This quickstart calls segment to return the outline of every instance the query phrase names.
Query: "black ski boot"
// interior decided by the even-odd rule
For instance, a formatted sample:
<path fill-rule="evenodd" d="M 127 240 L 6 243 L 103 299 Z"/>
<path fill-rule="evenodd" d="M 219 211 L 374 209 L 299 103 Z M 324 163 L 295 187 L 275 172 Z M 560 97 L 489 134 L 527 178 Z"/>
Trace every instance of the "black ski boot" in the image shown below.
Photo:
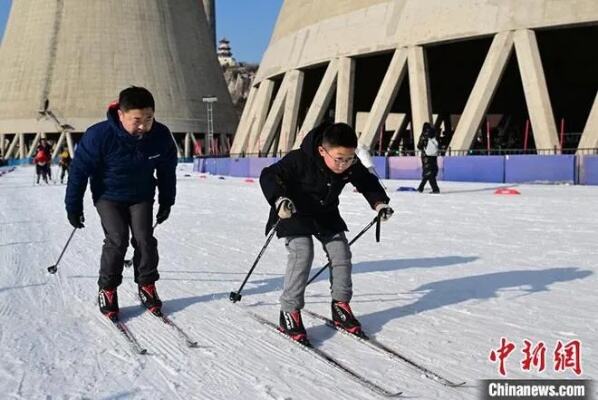
<path fill-rule="evenodd" d="M 348 302 L 344 302 L 333 300 L 331 306 L 332 314 L 332 318 L 335 324 L 339 327 L 352 334 L 359 336 L 364 336 L 364 333 L 362 331 L 360 322 L 354 316 L 350 306 Z"/>
<path fill-rule="evenodd" d="M 306 331 L 303 324 L 300 310 L 296 310 L 289 312 L 285 312 L 281 310 L 280 315 L 279 331 L 287 335 L 292 339 L 304 345 L 310 345 L 309 340 L 308 342 Z"/>
<path fill-rule="evenodd" d="M 118 319 L 119 308 L 118 301 L 117 288 L 111 289 L 100 289 L 98 295 L 98 301 L 100 312 L 113 321 L 117 321 Z"/>
<path fill-rule="evenodd" d="M 144 285 L 139 285 L 138 290 L 139 297 L 143 305 L 151 312 L 155 315 L 160 316 L 162 315 L 161 311 L 162 303 L 157 293 L 156 288 L 154 283 Z"/>

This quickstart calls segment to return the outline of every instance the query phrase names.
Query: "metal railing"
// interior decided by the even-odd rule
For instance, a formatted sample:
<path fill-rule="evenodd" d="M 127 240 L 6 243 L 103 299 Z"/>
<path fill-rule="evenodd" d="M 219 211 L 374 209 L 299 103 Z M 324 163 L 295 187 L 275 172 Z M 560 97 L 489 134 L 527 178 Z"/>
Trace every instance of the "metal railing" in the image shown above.
<path fill-rule="evenodd" d="M 517 155 L 576 155 L 598 155 L 598 148 L 568 148 L 560 149 L 556 147 L 548 149 L 533 149 L 511 148 L 473 149 L 453 149 L 449 147 L 439 149 L 438 155 L 447 157 L 454 156 L 494 156 Z M 211 155 L 194 156 L 194 158 L 249 158 L 282 157 L 289 152 L 278 151 L 275 156 L 271 152 L 265 153 L 258 152 L 256 153 L 248 152 Z M 393 150 L 384 152 L 374 151 L 372 156 L 382 156 L 386 157 L 395 156 L 417 156 L 421 154 L 421 151 L 407 150 Z"/>

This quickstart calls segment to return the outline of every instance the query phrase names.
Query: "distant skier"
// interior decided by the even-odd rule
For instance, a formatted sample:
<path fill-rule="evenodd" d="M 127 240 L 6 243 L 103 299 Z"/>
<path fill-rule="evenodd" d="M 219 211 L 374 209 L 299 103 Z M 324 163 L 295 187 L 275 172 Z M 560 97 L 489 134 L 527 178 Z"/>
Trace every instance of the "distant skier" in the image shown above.
<path fill-rule="evenodd" d="M 270 230 L 278 218 L 282 219 L 277 228 L 278 237 L 284 237 L 286 247 L 289 253 L 281 301 L 280 330 L 295 340 L 306 343 L 307 338 L 300 311 L 304 306 L 304 293 L 314 255 L 312 235 L 322 243 L 331 264 L 331 307 L 333 321 L 348 331 L 357 334 L 361 333 L 361 325 L 353 314 L 349 303 L 352 297 L 351 254 L 345 234 L 347 227 L 339 212 L 339 196 L 346 184 L 351 182 L 366 199 L 372 208 L 381 213 L 383 220 L 390 218 L 394 211 L 388 204 L 389 199 L 377 178 L 366 169 L 356 156 L 357 138 L 354 130 L 348 124 L 338 123 L 333 125 L 322 125 L 307 134 L 299 149 L 292 151 L 279 161 L 263 170 L 260 177 L 260 183 L 266 199 L 272 207 L 266 229 Z"/>
<path fill-rule="evenodd" d="M 153 237 L 152 212 L 156 185 L 159 192 L 159 207 L 156 217 L 157 223 L 162 223 L 169 217 L 171 206 L 175 203 L 177 151 L 171 133 L 166 126 L 154 120 L 155 105 L 153 96 L 146 88 L 130 87 L 120 93 L 118 103 L 111 104 L 107 113 L 107 120 L 94 125 L 87 130 L 79 144 L 70 167 L 65 200 L 69 221 L 74 228 L 84 228 L 83 197 L 89 177 L 93 201 L 98 212 L 105 235 L 100 264 L 98 301 L 100 310 L 106 316 L 114 320 L 118 318 L 118 308 L 117 288 L 122 282 L 123 263 L 128 244 L 130 230 L 132 234 L 134 279 L 138 286 L 138 294 L 143 305 L 156 315 L 160 315 L 162 303 L 156 291 L 155 283 L 159 278 L 157 240 Z"/>
<path fill-rule="evenodd" d="M 438 173 L 437 157 L 438 153 L 438 143 L 435 130 L 428 122 L 424 123 L 422 133 L 419 139 L 417 148 L 421 151 L 422 171 L 422 179 L 417 190 L 422 193 L 427 182 L 429 182 L 432 188 L 432 193 L 439 193 L 439 188 L 437 184 L 436 177 Z"/>
<path fill-rule="evenodd" d="M 60 181 L 61 185 L 64 181 L 65 174 L 67 173 L 71 162 L 71 159 L 70 154 L 67 148 L 64 148 L 62 152 L 60 153 L 59 158 L 59 165 L 61 169 Z"/>
<path fill-rule="evenodd" d="M 51 146 L 47 142 L 45 138 L 42 138 L 39 145 L 37 146 L 35 155 L 33 161 L 35 165 L 37 178 L 36 183 L 39 184 L 41 177 L 46 184 L 49 183 L 48 179 L 51 178 L 51 170 L 50 166 L 51 158 Z"/>

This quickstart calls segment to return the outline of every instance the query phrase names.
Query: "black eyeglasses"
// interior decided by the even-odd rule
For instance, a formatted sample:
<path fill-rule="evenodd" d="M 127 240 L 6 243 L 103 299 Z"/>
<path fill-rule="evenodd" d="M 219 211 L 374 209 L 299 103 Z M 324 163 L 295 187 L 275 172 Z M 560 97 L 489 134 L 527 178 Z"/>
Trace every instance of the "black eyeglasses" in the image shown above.
<path fill-rule="evenodd" d="M 333 161 L 336 165 L 340 166 L 345 165 L 349 165 L 349 166 L 353 165 L 357 162 L 357 158 L 355 155 L 351 157 L 332 157 L 325 147 L 321 146 L 325 152 Z"/>

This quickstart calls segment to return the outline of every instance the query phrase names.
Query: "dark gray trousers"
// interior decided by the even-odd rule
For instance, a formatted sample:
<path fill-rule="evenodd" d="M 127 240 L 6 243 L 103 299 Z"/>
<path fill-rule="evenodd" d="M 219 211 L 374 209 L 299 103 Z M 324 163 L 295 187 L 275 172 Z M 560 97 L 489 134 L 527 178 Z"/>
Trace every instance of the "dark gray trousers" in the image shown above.
<path fill-rule="evenodd" d="M 131 244 L 134 248 L 133 265 L 135 282 L 141 285 L 152 283 L 159 279 L 157 268 L 159 259 L 156 240 L 153 235 L 153 201 L 132 204 L 122 203 L 106 200 L 100 200 L 95 203 L 105 235 L 100 264 L 98 284 L 100 288 L 115 288 L 121 284 L 123 267 L 129 239 L 129 229 L 132 234 Z"/>

